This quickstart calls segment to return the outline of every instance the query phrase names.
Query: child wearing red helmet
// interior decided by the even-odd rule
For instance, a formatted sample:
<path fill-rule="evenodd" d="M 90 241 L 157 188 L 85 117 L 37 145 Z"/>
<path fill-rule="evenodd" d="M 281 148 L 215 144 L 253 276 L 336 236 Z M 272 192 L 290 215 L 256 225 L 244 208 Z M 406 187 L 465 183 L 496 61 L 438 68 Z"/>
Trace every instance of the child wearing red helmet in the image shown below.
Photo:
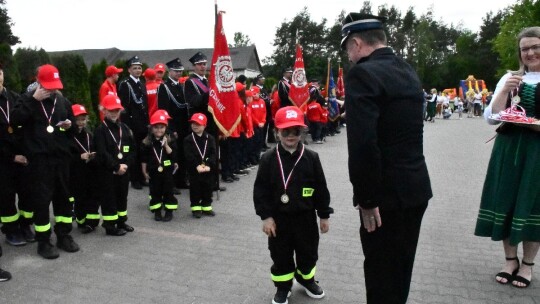
<path fill-rule="evenodd" d="M 150 119 L 149 135 L 142 142 L 140 154 L 142 165 L 142 171 L 145 178 L 149 182 L 150 200 L 149 207 L 150 211 L 154 213 L 154 220 L 168 222 L 173 218 L 173 211 L 178 209 L 178 203 L 174 195 L 174 182 L 173 173 L 178 167 L 176 156 L 176 145 L 167 133 L 168 119 L 171 118 L 165 110 L 156 110 Z M 162 209 L 166 211 L 162 217 Z"/>
<path fill-rule="evenodd" d="M 186 136 L 183 143 L 187 169 L 190 183 L 190 197 L 192 216 L 199 219 L 203 215 L 216 216 L 211 205 L 212 201 L 212 190 L 215 182 L 213 179 L 215 175 L 212 172 L 217 169 L 216 164 L 216 151 L 215 140 L 213 136 L 204 131 L 207 124 L 207 119 L 205 115 L 201 113 L 196 113 L 190 118 L 192 133 Z"/>
<path fill-rule="evenodd" d="M 119 121 L 120 112 L 123 108 L 119 97 L 112 95 L 108 95 L 104 97 L 102 104 L 105 116 L 104 121 L 94 130 L 94 135 L 96 150 L 96 158 L 98 162 L 98 180 L 100 184 L 101 194 L 101 208 L 103 220 L 102 226 L 106 229 L 106 235 L 119 236 L 125 235 L 128 232 L 133 232 L 134 228 L 126 223 L 127 219 L 127 199 L 129 187 L 129 175 L 128 170 L 135 162 L 135 144 L 132 131 L 127 125 Z"/>
<path fill-rule="evenodd" d="M 100 218 L 99 209 L 99 199 L 97 196 L 99 189 L 93 181 L 97 180 L 97 163 L 95 159 L 96 154 L 93 142 L 93 135 L 87 130 L 88 114 L 84 106 L 79 104 L 74 104 L 72 107 L 75 123 L 74 142 L 78 152 L 76 157 L 71 160 L 70 167 L 70 172 L 69 187 L 71 195 L 71 199 L 74 203 L 75 218 L 78 226 L 84 234 L 92 232 L 98 226 Z"/>
<path fill-rule="evenodd" d="M 329 228 L 329 217 L 333 210 L 330 206 L 330 197 L 321 163 L 317 153 L 307 149 L 301 142 L 301 135 L 306 127 L 302 111 L 293 105 L 278 110 L 275 117 L 275 124 L 278 141 L 277 146 L 263 154 L 259 163 L 259 168 L 255 182 L 253 196 L 256 213 L 263 221 L 263 231 L 268 237 L 268 245 L 273 264 L 270 270 L 272 279 L 277 290 L 272 303 L 287 304 L 294 278 L 305 289 L 307 294 L 313 298 L 324 298 L 324 292 L 314 279 L 318 255 L 319 233 L 317 225 L 317 215 L 320 219 L 320 233 L 326 233 Z"/>

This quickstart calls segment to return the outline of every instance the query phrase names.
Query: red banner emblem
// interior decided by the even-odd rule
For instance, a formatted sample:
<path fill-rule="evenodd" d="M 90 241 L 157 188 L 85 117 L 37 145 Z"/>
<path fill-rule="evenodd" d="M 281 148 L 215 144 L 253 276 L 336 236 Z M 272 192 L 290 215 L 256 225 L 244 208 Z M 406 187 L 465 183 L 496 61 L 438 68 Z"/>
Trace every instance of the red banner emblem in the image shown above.
<path fill-rule="evenodd" d="M 309 89 L 307 85 L 307 79 L 304 67 L 303 55 L 301 46 L 298 43 L 296 46 L 296 58 L 289 93 L 289 100 L 298 107 L 302 108 L 306 105 L 309 100 Z"/>

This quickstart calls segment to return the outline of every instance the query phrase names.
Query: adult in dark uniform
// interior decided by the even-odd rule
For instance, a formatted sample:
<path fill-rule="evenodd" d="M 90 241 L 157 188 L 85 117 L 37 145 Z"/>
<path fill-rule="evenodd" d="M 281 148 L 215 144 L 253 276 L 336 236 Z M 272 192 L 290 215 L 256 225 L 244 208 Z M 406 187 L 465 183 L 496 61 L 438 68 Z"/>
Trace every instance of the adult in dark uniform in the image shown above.
<path fill-rule="evenodd" d="M 285 68 L 283 71 L 283 77 L 278 83 L 278 94 L 280 101 L 280 108 L 287 106 L 296 106 L 289 100 L 289 96 L 290 84 L 291 80 L 293 71 L 292 68 Z"/>
<path fill-rule="evenodd" d="M 2 184 L 0 191 L 0 217 L 2 225 L 2 231 L 6 236 L 6 242 L 11 245 L 17 246 L 24 245 L 28 242 L 35 239 L 30 227 L 32 223 L 32 210 L 28 194 L 26 190 L 28 177 L 27 168 L 28 162 L 22 150 L 21 141 L 21 135 L 22 129 L 12 124 L 11 119 L 11 113 L 19 96 L 15 93 L 3 86 L 4 78 L 4 74 L 2 66 L 0 64 L 0 177 Z M 17 205 L 16 195 L 18 198 L 18 209 Z"/>
<path fill-rule="evenodd" d="M 37 79 L 39 84 L 36 90 L 25 93 L 18 100 L 12 113 L 13 125 L 23 127 L 23 150 L 28 160 L 29 178 L 28 190 L 31 194 L 34 217 L 35 232 L 38 243 L 38 254 L 47 259 L 55 259 L 60 255 L 55 247 L 50 243 L 51 229 L 49 206 L 52 200 L 55 218 L 54 230 L 57 237 L 57 247 L 69 252 L 77 252 L 79 248 L 70 235 L 72 228 L 72 204 L 69 199 L 68 183 L 69 177 L 69 163 L 72 156 L 73 134 L 71 128 L 73 117 L 71 103 L 58 92 L 63 86 L 60 79 L 58 69 L 51 65 L 44 65 L 39 68 Z"/>
<path fill-rule="evenodd" d="M 176 150 L 177 155 L 176 158 L 179 163 L 179 168 L 175 175 L 175 187 L 180 188 L 187 188 L 187 173 L 185 165 L 185 159 L 183 151 L 183 138 L 189 134 L 189 105 L 185 102 L 183 86 L 179 81 L 184 67 L 178 57 L 166 63 L 168 71 L 168 76 L 158 88 L 158 108 L 166 110 L 172 118 L 169 122 L 168 127 L 178 146 Z"/>
<path fill-rule="evenodd" d="M 267 90 L 264 86 L 265 78 L 263 74 L 258 74 L 254 80 L 254 84 L 260 89 L 259 97 L 264 100 L 266 109 L 266 122 L 264 125 L 262 132 L 263 136 L 262 146 L 263 152 L 270 148 L 267 145 L 267 137 L 273 136 L 272 132 L 268 133 L 269 129 L 271 132 L 273 129 L 273 125 L 271 107 L 271 99 Z"/>
<path fill-rule="evenodd" d="M 127 67 L 130 75 L 119 84 L 118 91 L 118 96 L 121 100 L 124 111 L 121 115 L 121 121 L 127 125 L 132 130 L 135 142 L 133 153 L 135 153 L 135 161 L 132 167 L 130 167 L 130 177 L 131 184 L 134 189 L 142 189 L 142 185 L 146 183 L 141 170 L 141 162 L 138 154 L 140 145 L 147 134 L 149 121 L 148 112 L 147 94 L 145 84 L 141 82 L 142 68 L 142 64 L 138 56 L 134 56 L 127 61 Z"/>
<path fill-rule="evenodd" d="M 191 113 L 203 113 L 208 119 L 207 125 L 205 131 L 214 137 L 216 141 L 216 146 L 220 145 L 220 152 L 215 154 L 217 158 L 225 161 L 228 157 L 222 154 L 229 149 L 223 149 L 222 145 L 225 141 L 219 141 L 218 130 L 213 118 L 212 114 L 208 111 L 209 91 L 210 90 L 208 80 L 205 76 L 207 65 L 207 57 L 202 52 L 198 52 L 188 60 L 193 64 L 193 72 L 186 81 L 184 85 L 184 90 L 185 100 L 189 105 Z M 219 182 L 219 170 L 215 170 L 216 177 L 215 180 Z M 226 165 L 222 161 L 222 170 L 227 170 Z M 220 187 L 219 190 L 223 191 L 225 187 Z"/>
<path fill-rule="evenodd" d="M 350 180 L 353 186 L 353 204 L 358 208 L 361 222 L 360 234 L 365 258 L 364 267 L 367 303 L 406 303 L 408 295 L 416 250 L 422 218 L 432 193 L 428 172 L 423 153 L 423 124 L 422 117 L 423 95 L 421 84 L 417 75 L 410 65 L 394 54 L 393 50 L 387 46 L 383 25 L 386 18 L 360 13 L 351 13 L 344 19 L 342 31 L 343 37 L 341 47 L 346 50 L 352 65 L 345 81 L 346 86 L 347 128 Z"/>

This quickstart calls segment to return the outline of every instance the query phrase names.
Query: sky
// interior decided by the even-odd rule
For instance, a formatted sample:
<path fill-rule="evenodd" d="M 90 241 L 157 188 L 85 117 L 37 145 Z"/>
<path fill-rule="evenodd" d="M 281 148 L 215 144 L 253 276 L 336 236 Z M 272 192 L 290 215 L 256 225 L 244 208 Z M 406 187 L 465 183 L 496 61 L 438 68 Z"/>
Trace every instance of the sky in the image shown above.
<path fill-rule="evenodd" d="M 5 0 L 8 14 L 14 23 L 11 30 L 22 42 L 15 47 L 43 48 L 47 51 L 55 51 L 85 49 L 98 49 L 116 47 L 123 50 L 149 50 L 195 48 L 213 48 L 214 0 L 197 0 L 193 1 L 179 0 L 144 0 Z M 358 12 L 364 2 L 360 0 L 266 0 L 262 1 L 218 0 L 218 8 L 226 12 L 223 18 L 224 28 L 229 44 L 233 44 L 234 32 L 241 32 L 249 37 L 256 46 L 261 60 L 271 55 L 275 49 L 273 45 L 276 30 L 283 22 L 290 21 L 306 6 L 312 20 L 318 22 L 326 17 L 328 26 L 333 25 L 342 10 L 346 12 Z M 516 0 L 473 1 L 469 0 L 416 0 L 410 1 L 371 1 L 373 12 L 377 13 L 377 7 L 384 4 L 396 7 L 404 14 L 412 2 L 417 16 L 433 11 L 436 20 L 441 20 L 446 24 L 458 25 L 477 33 L 487 12 L 497 12 L 516 2 Z"/>

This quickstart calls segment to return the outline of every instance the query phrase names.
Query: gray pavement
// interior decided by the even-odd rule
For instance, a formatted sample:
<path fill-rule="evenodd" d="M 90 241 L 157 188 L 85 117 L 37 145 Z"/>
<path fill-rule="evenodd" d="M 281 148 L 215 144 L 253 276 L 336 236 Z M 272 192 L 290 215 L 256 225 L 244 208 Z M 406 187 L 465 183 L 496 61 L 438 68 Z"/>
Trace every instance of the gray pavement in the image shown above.
<path fill-rule="evenodd" d="M 1 243 L 5 254 L 0 260 L 2 268 L 9 270 L 15 276 L 10 282 L 0 283 L 0 303 L 205 303 L 270 303 L 275 291 L 269 273 L 271 262 L 260 220 L 253 212 L 252 187 L 257 170 L 253 170 L 250 175 L 232 184 L 227 184 L 227 189 L 214 204 L 216 218 L 193 219 L 190 214 L 187 189 L 179 197 L 180 209 L 171 223 L 155 222 L 147 207 L 147 188 L 140 190 L 129 189 L 129 222 L 137 230 L 123 237 L 106 237 L 102 228 L 89 235 L 82 235 L 74 228 L 73 236 L 82 248 L 78 253 L 61 252 L 60 258 L 51 261 L 43 259 L 36 254 L 36 243 L 17 248 Z M 435 196 L 431 201 L 424 219 L 410 294 L 408 303 L 540 303 L 540 282 L 536 279 L 528 289 L 522 290 L 497 284 L 494 279 L 504 260 L 501 243 L 473 236 L 481 190 L 492 145 L 483 143 L 495 134 L 493 126 L 489 126 L 480 118 L 464 118 L 460 120 L 454 118 L 425 124 L 425 153 Z M 329 233 L 321 236 L 317 277 L 328 296 L 321 300 L 312 299 L 296 286 L 288 303 L 365 303 L 362 254 L 358 231 L 359 219 L 351 204 L 352 190 L 348 180 L 347 165 L 346 134 L 328 137 L 325 144 L 307 146 L 320 153 L 336 213 L 331 217 Z"/>

